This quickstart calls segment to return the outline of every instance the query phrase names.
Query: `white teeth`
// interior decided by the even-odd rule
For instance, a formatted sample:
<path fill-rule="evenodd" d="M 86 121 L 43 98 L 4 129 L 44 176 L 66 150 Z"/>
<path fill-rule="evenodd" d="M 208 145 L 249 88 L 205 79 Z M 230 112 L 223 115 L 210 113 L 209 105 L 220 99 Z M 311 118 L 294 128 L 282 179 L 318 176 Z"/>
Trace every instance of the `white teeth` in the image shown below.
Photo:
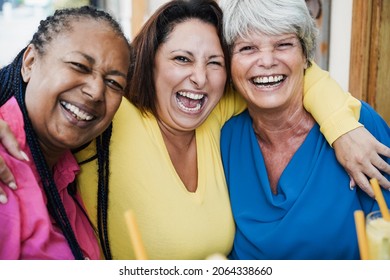
<path fill-rule="evenodd" d="M 179 95 L 195 100 L 198 100 L 203 98 L 205 96 L 202 94 L 198 94 L 187 92 L 178 92 Z"/>
<path fill-rule="evenodd" d="M 187 107 L 184 103 L 180 101 L 180 98 L 177 98 L 178 104 L 180 108 L 184 111 L 191 112 L 195 112 L 200 110 L 202 106 L 203 101 L 202 103 L 201 99 L 203 99 L 205 95 L 204 94 L 200 94 L 189 92 L 180 91 L 178 94 L 179 95 L 195 101 L 198 103 L 193 107 Z"/>
<path fill-rule="evenodd" d="M 194 108 L 189 108 L 185 106 L 182 102 L 178 101 L 178 104 L 180 108 L 186 111 L 193 112 L 197 111 L 201 109 L 201 104 L 197 104 Z"/>
<path fill-rule="evenodd" d="M 88 121 L 92 120 L 94 116 L 89 114 L 88 113 L 73 105 L 64 101 L 61 101 L 61 104 L 68 110 L 79 120 L 84 121 Z"/>
<path fill-rule="evenodd" d="M 261 84 L 275 82 L 281 82 L 279 81 L 283 80 L 283 75 L 274 75 L 276 76 L 262 77 L 258 77 L 252 80 L 256 83 Z"/>

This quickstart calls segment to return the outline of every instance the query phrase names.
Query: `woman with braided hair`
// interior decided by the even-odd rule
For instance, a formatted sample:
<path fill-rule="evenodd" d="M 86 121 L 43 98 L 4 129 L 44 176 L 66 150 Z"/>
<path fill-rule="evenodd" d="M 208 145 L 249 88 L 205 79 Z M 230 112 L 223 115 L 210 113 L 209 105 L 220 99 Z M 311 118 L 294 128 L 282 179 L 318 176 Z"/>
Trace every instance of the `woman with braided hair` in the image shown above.
<path fill-rule="evenodd" d="M 0 212 L 0 259 L 100 259 L 100 250 L 94 231 L 84 210 L 74 183 L 79 167 L 71 151 L 98 137 L 99 153 L 99 183 L 106 189 L 108 164 L 108 145 L 111 133 L 111 121 L 120 104 L 127 85 L 130 51 L 129 44 L 118 23 L 108 13 L 88 7 L 59 10 L 41 22 L 29 45 L 19 53 L 12 63 L 0 70 L 0 87 L 2 102 L 7 101 L 0 109 L 0 118 L 8 123 L 10 129 L 15 135 L 25 160 L 16 159 L 9 154 L 4 147 L 0 145 L 0 155 L 13 173 L 18 188 L 14 191 L 8 191 L 1 182 L 8 195 L 8 203 L 3 206 Z"/>

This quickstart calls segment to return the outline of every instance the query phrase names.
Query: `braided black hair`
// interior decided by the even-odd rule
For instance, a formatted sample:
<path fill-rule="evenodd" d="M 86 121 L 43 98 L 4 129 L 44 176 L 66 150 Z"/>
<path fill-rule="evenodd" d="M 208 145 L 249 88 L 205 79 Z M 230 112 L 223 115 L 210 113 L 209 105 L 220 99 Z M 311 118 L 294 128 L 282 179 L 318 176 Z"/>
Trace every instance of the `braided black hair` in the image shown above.
<path fill-rule="evenodd" d="M 48 210 L 62 231 L 65 237 L 68 242 L 75 259 L 84 259 L 84 257 L 68 218 L 53 177 L 42 152 L 36 135 L 29 118 L 25 103 L 25 98 L 26 84 L 23 80 L 21 74 L 23 55 L 26 49 L 25 47 L 16 57 L 10 65 L 0 69 L 0 105 L 2 105 L 10 98 L 14 95 L 17 100 L 23 114 L 27 141 L 44 188 L 48 203 Z M 127 42 L 126 38 L 119 24 L 107 13 L 88 6 L 83 7 L 58 10 L 52 15 L 41 21 L 37 31 L 34 35 L 30 43 L 34 45 L 40 55 L 45 55 L 46 47 L 59 33 L 66 31 L 71 31 L 73 21 L 80 19 L 92 19 L 98 21 L 103 21 L 109 24 L 115 32 Z M 98 225 L 100 242 L 106 259 L 112 259 L 109 245 L 107 224 L 109 171 L 109 145 L 112 129 L 112 123 L 102 135 L 97 138 L 96 142 L 97 156 L 99 169 L 98 172 Z"/>
<path fill-rule="evenodd" d="M 23 83 L 21 76 L 21 67 L 24 51 L 25 53 L 26 47 L 19 52 L 19 53 L 14 59 L 12 63 L 5 67 L 0 70 L 0 105 L 3 105 L 9 99 L 13 96 L 15 92 L 17 92 L 19 87 L 19 83 Z"/>

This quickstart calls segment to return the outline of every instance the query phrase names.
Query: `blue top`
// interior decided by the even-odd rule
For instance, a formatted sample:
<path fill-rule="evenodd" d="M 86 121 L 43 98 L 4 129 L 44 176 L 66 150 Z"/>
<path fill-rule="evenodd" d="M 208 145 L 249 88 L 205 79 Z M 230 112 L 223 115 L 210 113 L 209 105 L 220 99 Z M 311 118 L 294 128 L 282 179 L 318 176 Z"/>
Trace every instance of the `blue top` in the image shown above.
<path fill-rule="evenodd" d="M 360 209 L 367 213 L 378 208 L 377 203 L 357 187 L 352 192 L 349 187 L 350 178 L 338 161 L 333 150 L 328 144 L 316 123 L 281 175 L 277 186 L 278 194 L 274 195 L 271 190 L 263 157 L 254 132 L 248 110 L 231 119 L 222 129 L 221 148 L 223 163 L 226 175 L 234 218 L 237 226 L 233 249 L 230 255 L 231 259 L 359 259 L 359 254 L 354 217 L 354 211 Z M 390 129 L 384 120 L 367 104 L 362 102 L 360 121 L 378 140 L 387 146 L 390 146 Z M 390 206 L 390 192 L 383 191 L 386 201 Z"/>

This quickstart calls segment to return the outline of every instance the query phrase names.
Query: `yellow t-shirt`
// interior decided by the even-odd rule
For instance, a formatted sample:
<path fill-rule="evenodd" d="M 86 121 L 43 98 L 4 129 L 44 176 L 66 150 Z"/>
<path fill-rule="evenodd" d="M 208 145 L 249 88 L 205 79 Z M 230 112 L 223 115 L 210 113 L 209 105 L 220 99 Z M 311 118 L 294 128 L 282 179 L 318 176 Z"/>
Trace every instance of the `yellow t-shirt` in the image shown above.
<path fill-rule="evenodd" d="M 304 106 L 308 112 L 312 114 L 315 119 L 320 126 L 321 131 L 330 145 L 339 137 L 348 132 L 362 125 L 358 122 L 360 114 L 361 102 L 355 98 L 351 96 L 351 94 L 343 91 L 339 85 L 331 78 L 328 72 L 323 70 L 314 63 L 306 72 L 304 86 Z"/>
<path fill-rule="evenodd" d="M 108 219 L 108 232 L 113 259 L 135 259 L 125 216 L 130 208 L 135 214 L 146 251 L 150 259 L 203 259 L 215 253 L 220 253 L 226 255 L 230 252 L 234 236 L 234 226 L 220 154 L 220 130 L 224 123 L 233 115 L 244 109 L 244 101 L 232 92 L 226 94 L 205 122 L 196 131 L 198 159 L 198 190 L 194 193 L 188 192 L 174 169 L 155 118 L 151 116 L 145 117 L 131 104 L 124 99 L 119 110 L 114 119 L 110 150 L 110 181 Z M 339 124 L 344 122 L 347 124 L 339 129 L 328 126 L 329 139 L 335 139 L 344 133 L 359 125 L 354 117 L 359 115 L 360 107 L 349 94 L 342 91 L 326 72 L 314 65 L 307 72 L 305 78 L 305 98 L 311 99 L 304 103 L 318 113 L 317 117 L 324 123 Z M 81 166 L 82 170 L 79 176 L 79 190 L 92 223 L 97 227 L 97 167 L 96 160 Z M 80 162 L 96 153 L 94 143 L 77 155 Z M 353 109 L 346 106 L 353 103 Z M 345 122 L 344 117 L 348 118 L 349 122 Z M 325 104 L 326 109 L 319 108 Z M 341 114 L 345 111 L 353 113 Z M 336 121 L 335 117 L 343 118 Z"/>
<path fill-rule="evenodd" d="M 110 151 L 110 174 L 108 223 L 111 252 L 114 259 L 135 259 L 125 218 L 126 213 L 130 208 L 134 212 L 149 259 L 204 259 L 210 255 L 217 253 L 227 255 L 231 250 L 235 230 L 220 154 L 220 131 L 222 126 L 233 113 L 232 108 L 245 108 L 242 100 L 235 106 L 233 98 L 226 98 L 214 110 L 205 122 L 196 131 L 198 170 L 198 187 L 195 193 L 188 192 L 176 172 L 172 164 L 156 120 L 153 116 L 145 117 L 127 100 L 123 100 L 121 106 L 114 119 Z M 82 165 L 82 171 L 79 176 L 79 189 L 89 216 L 95 227 L 97 219 L 97 180 L 96 176 L 97 168 L 96 161 Z M 94 144 L 90 146 L 78 155 L 80 160 L 94 154 Z"/>

